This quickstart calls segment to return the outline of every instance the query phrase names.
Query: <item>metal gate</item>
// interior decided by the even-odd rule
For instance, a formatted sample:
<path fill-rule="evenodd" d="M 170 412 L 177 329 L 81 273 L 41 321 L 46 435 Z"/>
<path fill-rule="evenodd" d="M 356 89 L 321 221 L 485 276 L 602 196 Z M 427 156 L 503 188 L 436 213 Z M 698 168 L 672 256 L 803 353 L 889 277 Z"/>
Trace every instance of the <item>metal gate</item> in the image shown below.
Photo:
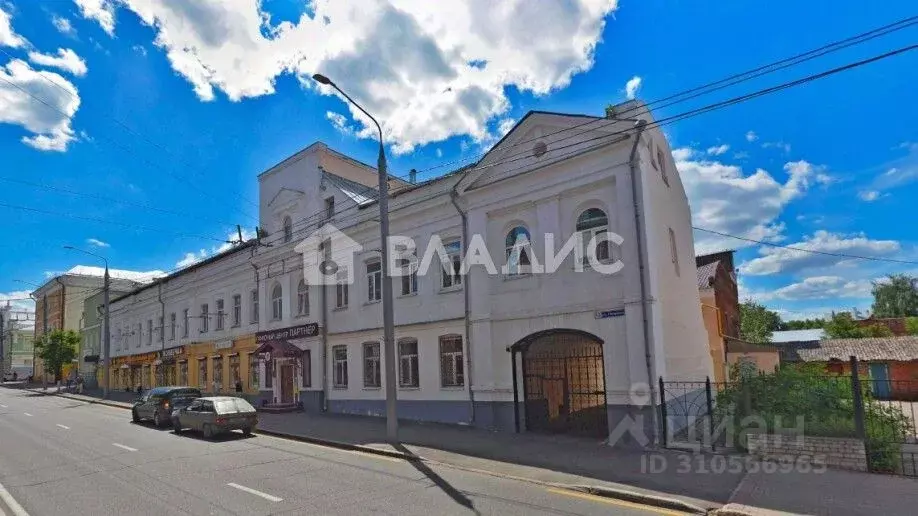
<path fill-rule="evenodd" d="M 593 437 L 607 437 L 608 431 L 602 341 L 587 333 L 571 330 L 555 330 L 533 335 L 514 346 L 514 366 L 516 350 L 522 354 L 522 384 L 526 429 L 534 432 L 570 434 Z M 518 397 L 516 381 L 513 394 Z"/>

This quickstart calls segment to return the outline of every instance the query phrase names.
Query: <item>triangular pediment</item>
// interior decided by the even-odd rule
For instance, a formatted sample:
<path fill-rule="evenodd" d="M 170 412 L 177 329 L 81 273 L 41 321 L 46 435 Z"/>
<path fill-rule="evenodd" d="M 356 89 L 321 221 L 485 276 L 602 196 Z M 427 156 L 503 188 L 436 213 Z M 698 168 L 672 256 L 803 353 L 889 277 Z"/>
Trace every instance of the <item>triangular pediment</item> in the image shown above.
<path fill-rule="evenodd" d="M 286 206 L 297 202 L 305 196 L 305 192 L 293 189 L 282 187 L 267 205 L 273 208 Z"/>

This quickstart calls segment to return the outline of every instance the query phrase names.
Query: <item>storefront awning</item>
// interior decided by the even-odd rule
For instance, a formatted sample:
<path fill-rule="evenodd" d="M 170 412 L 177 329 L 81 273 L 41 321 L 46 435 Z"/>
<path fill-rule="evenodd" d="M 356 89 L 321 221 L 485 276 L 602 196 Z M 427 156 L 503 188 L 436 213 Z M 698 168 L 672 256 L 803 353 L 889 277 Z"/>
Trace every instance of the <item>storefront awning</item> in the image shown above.
<path fill-rule="evenodd" d="M 120 369 L 130 369 L 130 366 L 126 364 L 122 364 L 120 367 Z"/>
<path fill-rule="evenodd" d="M 288 341 L 272 341 L 262 344 L 253 352 L 257 354 L 267 353 L 272 355 L 272 357 L 297 357 L 303 355 L 303 350 L 302 350 Z"/>
<path fill-rule="evenodd" d="M 238 352 L 234 352 L 226 355 L 228 357 L 235 357 L 239 356 L 239 354 Z"/>

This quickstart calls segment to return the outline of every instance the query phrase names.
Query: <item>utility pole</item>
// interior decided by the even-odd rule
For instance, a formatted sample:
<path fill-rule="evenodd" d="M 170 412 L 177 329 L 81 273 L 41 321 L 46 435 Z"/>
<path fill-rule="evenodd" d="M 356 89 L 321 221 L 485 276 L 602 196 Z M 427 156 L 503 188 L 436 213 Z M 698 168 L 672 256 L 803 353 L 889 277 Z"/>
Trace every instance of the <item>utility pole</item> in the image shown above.
<path fill-rule="evenodd" d="M 104 263 L 103 292 L 104 313 L 103 332 L 103 355 L 102 359 L 103 371 L 103 399 L 107 399 L 109 395 L 110 371 L 111 360 L 110 353 L 110 312 L 109 308 L 110 292 L 110 282 L 109 265 L 107 260 L 104 256 L 71 246 L 63 246 L 66 249 L 78 252 L 101 259 Z"/>
<path fill-rule="evenodd" d="M 396 358 L 395 347 L 393 298 L 392 279 L 389 268 L 388 252 L 389 230 L 388 203 L 388 177 L 382 130 L 379 122 L 361 106 L 337 86 L 333 81 L 321 74 L 314 74 L 313 79 L 322 84 L 331 86 L 374 122 L 378 130 L 379 138 L 378 161 L 380 234 L 381 240 L 382 300 L 384 335 L 384 353 L 386 406 L 387 424 L 387 437 L 390 443 L 397 443 L 398 439 Z"/>

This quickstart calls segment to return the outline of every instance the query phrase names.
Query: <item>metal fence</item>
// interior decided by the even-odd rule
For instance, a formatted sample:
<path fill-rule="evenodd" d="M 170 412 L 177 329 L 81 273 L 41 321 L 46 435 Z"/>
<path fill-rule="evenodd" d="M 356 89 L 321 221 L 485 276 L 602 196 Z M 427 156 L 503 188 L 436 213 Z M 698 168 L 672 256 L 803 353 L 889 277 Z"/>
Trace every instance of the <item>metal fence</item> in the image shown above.
<path fill-rule="evenodd" d="M 746 433 L 768 433 L 861 439 L 865 445 L 868 466 L 871 471 L 918 477 L 918 381 L 891 380 L 870 378 L 852 356 L 848 372 L 832 375 L 808 366 L 785 368 L 771 375 L 753 374 L 722 383 L 710 382 L 680 382 L 659 380 L 660 408 L 664 445 L 671 447 L 687 446 L 714 450 L 725 447 L 744 449 Z M 861 370 L 861 375 L 850 373 Z"/>

